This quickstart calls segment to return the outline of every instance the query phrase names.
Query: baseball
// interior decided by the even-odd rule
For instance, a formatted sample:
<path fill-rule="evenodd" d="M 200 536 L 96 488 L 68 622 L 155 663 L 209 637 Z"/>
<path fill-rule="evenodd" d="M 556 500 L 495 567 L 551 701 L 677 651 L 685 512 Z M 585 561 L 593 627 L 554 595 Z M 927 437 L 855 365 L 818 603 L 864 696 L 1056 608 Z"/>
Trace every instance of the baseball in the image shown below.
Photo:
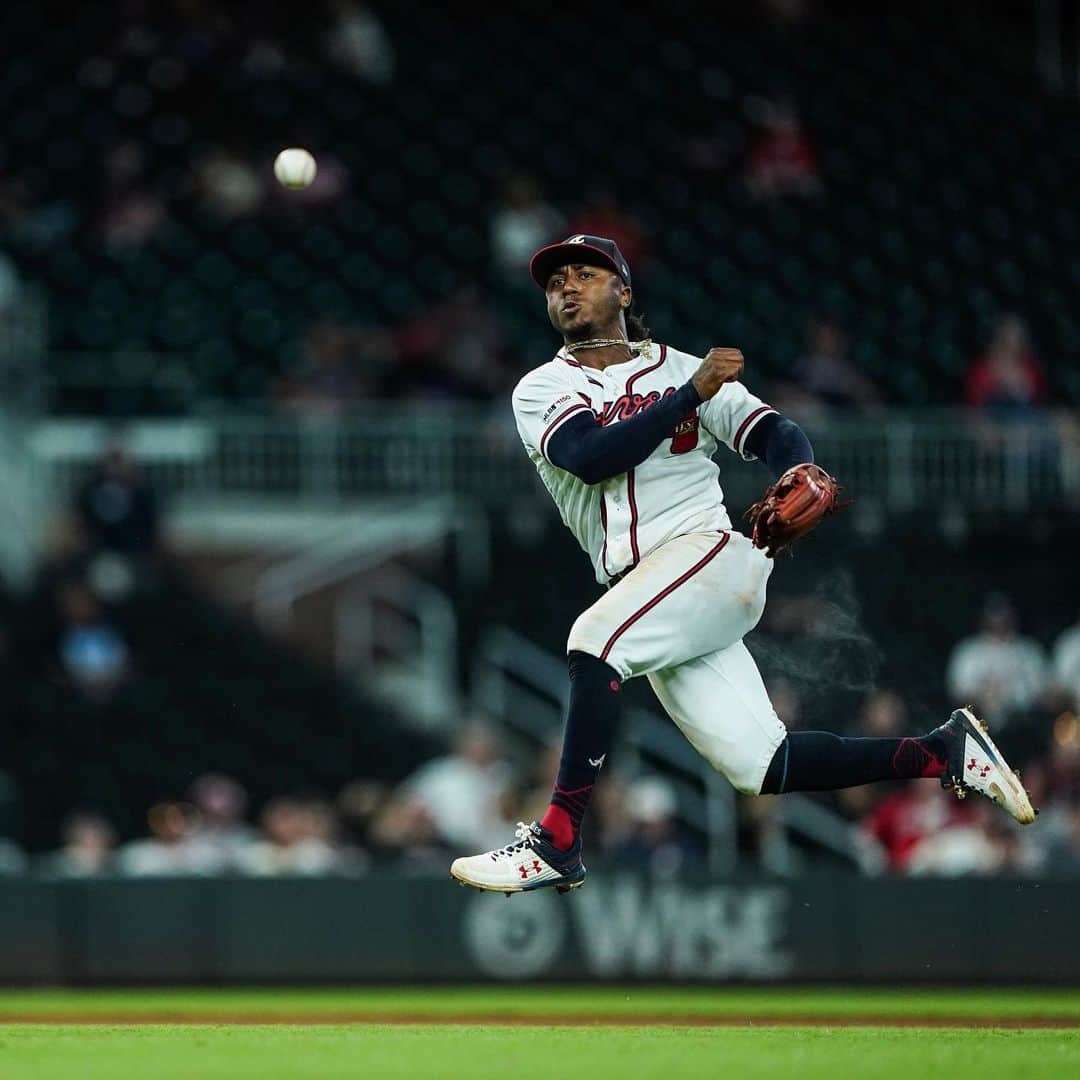
<path fill-rule="evenodd" d="M 315 160 L 310 152 L 301 148 L 288 148 L 281 151 L 277 156 L 274 163 L 274 173 L 278 181 L 285 187 L 295 189 L 306 188 L 312 183 L 316 175 L 317 168 Z"/>

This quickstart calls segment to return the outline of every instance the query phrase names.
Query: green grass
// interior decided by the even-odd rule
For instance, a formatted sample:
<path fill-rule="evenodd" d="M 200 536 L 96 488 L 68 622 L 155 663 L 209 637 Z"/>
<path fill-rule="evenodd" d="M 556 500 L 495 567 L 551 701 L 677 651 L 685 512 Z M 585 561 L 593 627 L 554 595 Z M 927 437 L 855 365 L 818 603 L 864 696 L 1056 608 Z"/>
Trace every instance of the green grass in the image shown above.
<path fill-rule="evenodd" d="M 432 1017 L 499 1014 L 507 1016 L 592 1014 L 614 1017 L 655 1016 L 744 1018 L 807 1015 L 847 1018 L 861 1016 L 920 1017 L 946 1015 L 961 1017 L 1065 1017 L 1080 1020 L 1080 989 L 942 989 L 826 988 L 738 989 L 699 987 L 530 987 L 370 988 L 291 990 L 270 989 L 99 990 L 87 991 L 49 990 L 0 991 L 0 1018 L 16 1020 L 29 1014 L 104 1016 L 119 1013 L 192 1015 L 209 1013 L 347 1016 L 362 1013 L 422 1014 Z"/>
<path fill-rule="evenodd" d="M 1080 1077 L 1080 990 L 971 990 L 624 988 L 483 988 L 280 990 L 0 991 L 0 1076 L 5 1080 L 225 1078 L 232 1080 L 316 1077 L 457 1077 L 523 1080 L 569 1075 L 589 1080 L 627 1080 L 715 1076 L 812 1078 L 946 1076 L 951 1079 Z M 345 1018 L 366 1013 L 431 1017 L 607 1017 L 627 1022 L 604 1027 L 352 1023 L 209 1024 L 153 1023 L 153 1017 L 280 1017 L 288 1020 Z M 1074 1026 L 1062 1029 L 844 1027 L 841 1022 L 861 1016 L 917 1018 L 948 1015 L 962 1022 L 1049 1017 L 1067 1018 Z M 835 1025 L 771 1027 L 763 1019 L 809 1015 L 835 1018 Z M 684 1026 L 689 1018 L 714 1019 L 738 1026 Z M 121 1026 L 106 1021 L 120 1014 L 149 1021 Z M 62 1022 L 75 1015 L 107 1022 L 81 1024 Z M 19 1022 L 52 1015 L 58 1023 Z M 635 1025 L 635 1016 L 669 1023 Z"/>
<path fill-rule="evenodd" d="M 25 1077 L 40 1080 L 126 1078 L 212 1078 L 331 1077 L 510 1077 L 519 1080 L 549 1080 L 553 1076 L 583 1076 L 591 1080 L 737 1076 L 741 1078 L 790 1077 L 810 1078 L 871 1077 L 910 1079 L 913 1073 L 959 1077 L 1074 1077 L 1080 1074 L 1080 1040 L 1076 1032 L 1040 1031 L 979 1032 L 860 1028 L 716 1029 L 666 1027 L 554 1028 L 390 1026 L 330 1027 L 206 1027 L 162 1026 L 81 1028 L 16 1026 L 0 1030 L 0 1071 L 7 1080 Z"/>

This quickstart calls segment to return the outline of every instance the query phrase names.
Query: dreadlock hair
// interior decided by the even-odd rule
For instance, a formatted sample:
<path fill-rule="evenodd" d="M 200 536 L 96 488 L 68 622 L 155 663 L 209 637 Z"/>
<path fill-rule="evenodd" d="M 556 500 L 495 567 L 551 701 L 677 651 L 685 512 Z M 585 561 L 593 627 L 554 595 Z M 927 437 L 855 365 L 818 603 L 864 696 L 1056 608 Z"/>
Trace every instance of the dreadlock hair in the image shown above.
<path fill-rule="evenodd" d="M 625 317 L 628 339 L 632 341 L 640 341 L 651 338 L 651 331 L 645 323 L 643 314 L 637 309 L 636 301 L 632 301 L 630 306 L 627 310 Z"/>

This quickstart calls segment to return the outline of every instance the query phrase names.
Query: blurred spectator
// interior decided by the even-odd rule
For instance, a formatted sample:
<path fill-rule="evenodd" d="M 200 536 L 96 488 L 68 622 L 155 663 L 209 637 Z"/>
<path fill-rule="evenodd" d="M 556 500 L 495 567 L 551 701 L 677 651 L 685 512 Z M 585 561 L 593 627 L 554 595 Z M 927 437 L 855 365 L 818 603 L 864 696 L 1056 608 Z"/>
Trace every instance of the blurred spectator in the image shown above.
<path fill-rule="evenodd" d="M 457 733 L 450 753 L 423 764 L 401 784 L 386 812 L 396 819 L 409 822 L 421 837 L 428 831 L 452 849 L 466 849 L 478 845 L 489 845 L 506 831 L 507 824 L 501 811 L 501 801 L 509 786 L 510 767 L 500 754 L 495 732 L 483 722 L 475 721 L 467 724 Z"/>
<path fill-rule="evenodd" d="M 58 586 L 56 599 L 61 625 L 57 646 L 60 661 L 71 682 L 90 700 L 104 703 L 129 676 L 130 653 L 127 644 L 119 632 L 110 622 L 94 593 L 82 581 L 68 581 Z"/>
<path fill-rule="evenodd" d="M 333 814 L 329 806 L 319 801 L 281 797 L 269 801 L 260 816 L 263 838 L 244 848 L 239 854 L 239 864 L 245 872 L 260 876 L 283 875 L 316 875 L 346 871 L 356 872 L 363 868 L 363 860 L 358 851 L 352 848 L 347 859 L 335 846 Z"/>
<path fill-rule="evenodd" d="M 189 192 L 194 198 L 197 204 L 225 223 L 250 216 L 262 207 L 267 191 L 266 186 L 257 171 L 250 162 L 235 152 L 224 147 L 213 147 L 196 160 L 188 185 Z"/>
<path fill-rule="evenodd" d="M 881 397 L 873 382 L 861 372 L 850 358 L 847 335 L 835 320 L 825 315 L 810 320 L 807 326 L 806 350 L 794 363 L 789 376 L 778 380 L 773 396 L 779 408 L 805 411 L 818 407 L 834 409 L 865 408 L 880 403 Z"/>
<path fill-rule="evenodd" d="M 985 351 L 972 362 L 965 376 L 964 395 L 965 403 L 996 417 L 1005 419 L 1018 416 L 1027 416 L 1041 408 L 1046 400 L 1046 379 L 1042 367 L 1034 356 L 1025 323 L 1018 316 L 1004 315 L 996 324 Z"/>
<path fill-rule="evenodd" d="M 901 737 L 911 730 L 907 707 L 903 699 L 894 691 L 882 688 L 871 691 L 864 700 L 852 733 L 865 737 L 890 738 Z M 873 808 L 894 785 L 875 784 L 846 788 L 835 793 L 835 805 L 853 819 L 860 819 L 870 813 Z"/>
<path fill-rule="evenodd" d="M 299 371 L 291 378 L 282 380 L 277 389 L 279 400 L 290 410 L 310 415 L 338 415 L 360 399 L 378 397 L 378 383 L 384 364 L 376 349 L 362 356 L 363 345 L 356 334 L 340 323 L 330 319 L 320 319 L 309 327 L 303 343 L 303 360 Z"/>
<path fill-rule="evenodd" d="M 542 819 L 551 801 L 553 777 L 557 775 L 562 751 L 561 742 L 552 742 L 531 757 L 531 765 L 530 776 L 525 779 L 531 785 L 520 798 L 515 808 L 503 816 L 528 822 Z M 606 783 L 610 777 L 605 776 L 601 779 Z"/>
<path fill-rule="evenodd" d="M 1017 611 L 1007 596 L 994 592 L 984 599 L 977 633 L 960 641 L 953 649 L 947 664 L 946 683 L 948 694 L 957 704 L 974 703 L 983 718 L 1002 723 L 1013 714 L 1027 711 L 1036 705 L 1047 686 L 1047 664 L 1042 648 L 1035 640 L 1019 636 Z"/>
<path fill-rule="evenodd" d="M 744 176 L 749 193 L 757 199 L 777 198 L 792 195 L 818 195 L 823 189 L 816 151 L 804 129 L 797 107 L 792 99 L 783 96 L 775 101 L 755 97 L 747 101 L 747 114 L 757 130 L 751 138 Z"/>
<path fill-rule="evenodd" d="M 162 802 L 151 807 L 148 813 L 148 820 L 151 836 L 124 844 L 116 854 L 116 867 L 119 873 L 131 876 L 191 875 L 205 876 L 217 873 L 224 869 L 223 858 L 207 845 L 192 842 L 197 825 L 197 811 L 189 804 L 174 802 Z"/>
<path fill-rule="evenodd" d="M 1044 807 L 1040 814 L 1038 834 L 1031 839 L 1038 844 L 1041 857 L 1039 867 L 1056 874 L 1080 875 L 1080 800 L 1071 802 L 1060 802 Z"/>
<path fill-rule="evenodd" d="M 375 847 L 374 826 L 381 811 L 390 798 L 391 788 L 385 781 L 363 778 L 351 781 L 342 788 L 335 801 L 335 808 L 338 820 L 352 844 L 363 849 Z"/>
<path fill-rule="evenodd" d="M 127 139 L 117 143 L 107 150 L 104 157 L 99 201 L 98 227 L 106 246 L 118 248 L 137 247 L 148 241 L 167 220 L 166 203 L 146 177 L 146 150 L 137 140 Z"/>
<path fill-rule="evenodd" d="M 246 791 L 236 780 L 223 774 L 210 772 L 202 775 L 191 784 L 189 796 L 198 813 L 189 842 L 207 846 L 223 868 L 232 868 L 239 865 L 243 851 L 258 839 L 258 831 L 244 821 L 248 800 Z"/>
<path fill-rule="evenodd" d="M 627 789 L 626 806 L 629 822 L 629 834 L 616 851 L 615 858 L 619 867 L 638 868 L 657 878 L 673 879 L 704 860 L 704 850 L 686 836 L 676 817 L 677 803 L 675 791 L 669 782 L 657 776 L 644 776 L 631 783 Z"/>
<path fill-rule="evenodd" d="M 410 398 L 442 398 L 487 401 L 511 387 L 520 373 L 510 368 L 506 361 L 504 336 L 499 320 L 473 282 L 465 282 L 452 290 L 445 298 L 392 333 L 393 347 L 396 363 L 384 388 L 391 396 Z"/>
<path fill-rule="evenodd" d="M 326 40 L 327 57 L 346 72 L 375 84 L 387 83 L 393 78 L 395 67 L 395 55 L 389 36 L 383 24 L 368 6 L 355 0 L 338 0 L 333 6 L 333 21 Z"/>
<path fill-rule="evenodd" d="M 107 448 L 89 477 L 76 492 L 74 502 L 75 515 L 85 542 L 94 551 L 103 550 L 133 556 L 150 555 L 156 550 L 159 539 L 159 508 L 155 490 L 144 477 L 129 450 L 118 441 L 114 441 Z"/>
<path fill-rule="evenodd" d="M 1080 720 L 1072 714 L 1065 712 L 1054 721 L 1049 753 L 1042 761 L 1046 802 L 1080 802 Z M 1025 783 L 1028 784 L 1029 769 L 1024 772 Z"/>
<path fill-rule="evenodd" d="M 585 204 L 569 223 L 568 230 L 570 234 L 585 234 L 604 237 L 614 240 L 622 252 L 631 268 L 638 267 L 643 259 L 648 255 L 643 228 L 633 215 L 623 207 L 614 192 L 607 188 L 597 188 L 589 196 Z"/>
<path fill-rule="evenodd" d="M 514 173 L 504 183 L 500 204 L 492 215 L 490 223 L 490 241 L 497 270 L 512 284 L 529 280 L 521 273 L 527 266 L 532 255 L 540 247 L 563 238 L 565 231 L 565 219 L 559 211 L 545 200 L 538 180 L 530 173 Z"/>
<path fill-rule="evenodd" d="M 83 877 L 101 874 L 111 871 L 116 838 L 113 828 L 104 816 L 92 811 L 80 811 L 70 815 L 63 824 L 61 848 L 45 856 L 40 865 L 47 874 L 63 877 Z"/>
<path fill-rule="evenodd" d="M 863 704 L 858 729 L 861 735 L 873 737 L 899 737 L 910 730 L 907 714 L 907 708 L 902 698 L 894 691 L 887 689 L 877 689 L 870 693 Z"/>
<path fill-rule="evenodd" d="M 1068 698 L 1070 707 L 1075 710 L 1080 710 L 1080 619 L 1070 627 L 1061 633 L 1053 647 L 1053 677 L 1058 687 Z"/>
<path fill-rule="evenodd" d="M 965 820 L 965 805 L 935 783 L 915 781 L 906 784 L 877 803 L 861 823 L 862 829 L 880 845 L 884 852 L 888 868 L 895 872 L 905 871 L 914 851 L 923 840 L 949 825 Z"/>
<path fill-rule="evenodd" d="M 1029 859 L 1029 850 L 1021 842 L 1017 826 L 1001 815 L 1000 811 L 984 798 L 973 802 L 962 816 L 954 816 L 940 828 L 924 836 L 911 851 L 906 863 L 906 871 L 912 875 L 957 876 L 1009 873 L 1026 873 L 1034 868 Z"/>

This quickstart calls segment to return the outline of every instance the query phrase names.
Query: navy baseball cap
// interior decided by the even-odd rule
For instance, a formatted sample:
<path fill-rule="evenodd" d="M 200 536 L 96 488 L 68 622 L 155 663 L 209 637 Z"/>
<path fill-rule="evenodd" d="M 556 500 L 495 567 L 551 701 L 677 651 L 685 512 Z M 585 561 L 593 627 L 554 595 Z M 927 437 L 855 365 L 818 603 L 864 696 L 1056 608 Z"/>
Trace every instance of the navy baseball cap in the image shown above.
<path fill-rule="evenodd" d="M 547 281 L 552 271 L 559 266 L 576 264 L 597 265 L 611 270 L 620 276 L 626 285 L 632 285 L 629 266 L 615 242 L 610 239 L 591 235 L 577 234 L 560 243 L 549 245 L 540 249 L 532 256 L 529 267 L 531 276 L 541 288 L 546 289 Z"/>

